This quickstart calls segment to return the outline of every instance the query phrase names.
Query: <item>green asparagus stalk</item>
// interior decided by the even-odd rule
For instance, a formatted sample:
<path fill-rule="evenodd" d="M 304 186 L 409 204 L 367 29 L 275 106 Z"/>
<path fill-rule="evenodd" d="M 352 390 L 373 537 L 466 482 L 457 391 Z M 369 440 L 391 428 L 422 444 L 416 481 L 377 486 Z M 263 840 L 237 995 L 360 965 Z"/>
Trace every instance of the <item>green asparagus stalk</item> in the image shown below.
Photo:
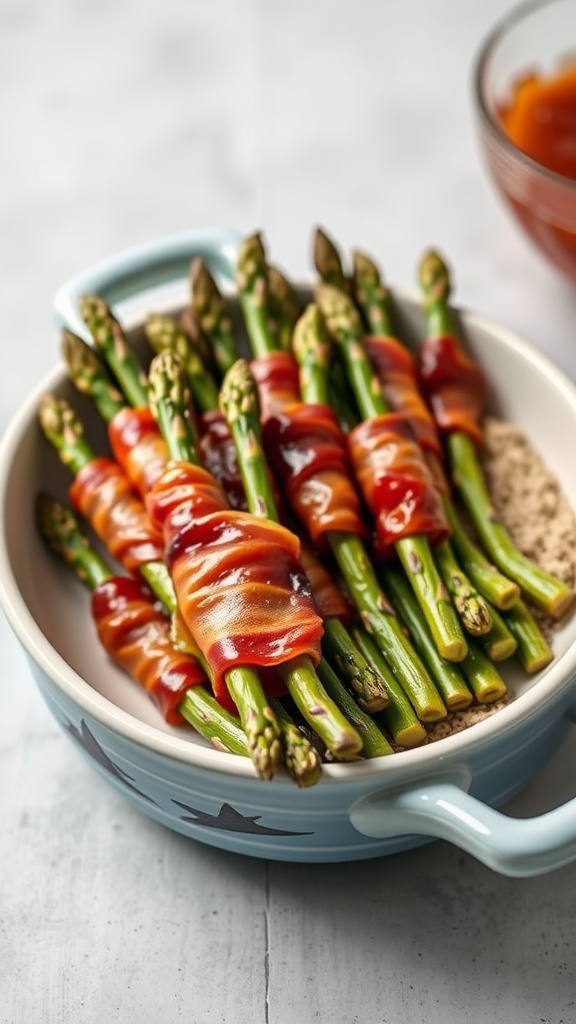
<path fill-rule="evenodd" d="M 334 531 L 328 535 L 328 542 L 366 629 L 372 631 L 398 679 L 409 695 L 420 718 L 427 721 L 434 721 L 446 716 L 446 709 L 437 690 L 418 656 L 402 630 L 390 604 L 383 592 L 362 542 L 359 537 Z M 265 294 L 266 260 L 261 238 L 248 238 L 239 251 L 237 277 L 241 288 L 247 281 L 252 291 Z M 254 328 L 252 319 L 247 321 L 248 332 L 255 353 L 264 353 L 275 350 L 275 339 L 261 330 L 261 319 L 266 320 L 264 315 Z M 295 345 L 299 350 L 305 347 L 308 320 L 300 318 L 295 330 Z M 318 372 L 313 379 L 319 388 L 326 378 Z M 301 342 L 297 337 L 297 333 L 304 336 Z"/>
<path fill-rule="evenodd" d="M 492 624 L 490 631 L 486 634 L 479 638 L 479 642 L 490 659 L 496 662 L 510 658 L 518 650 L 518 642 L 507 625 L 503 614 L 491 605 L 490 609 Z"/>
<path fill-rule="evenodd" d="M 518 656 L 525 671 L 531 675 L 545 668 L 553 659 L 553 653 L 533 616 L 524 602 L 520 600 L 503 615 L 507 626 L 517 642 L 518 648 Z"/>
<path fill-rule="evenodd" d="M 413 588 L 441 655 L 451 661 L 460 661 L 466 655 L 466 642 L 452 601 L 436 565 L 426 536 L 413 536 L 398 540 L 395 549 Z M 346 361 L 349 377 L 363 418 L 371 418 L 388 411 L 384 395 L 362 345 L 363 330 L 360 318 L 351 300 L 337 288 L 321 283 L 317 290 L 317 302 L 330 334 L 338 344 Z"/>
<path fill-rule="evenodd" d="M 461 670 L 461 663 L 457 665 L 441 658 L 419 604 L 404 574 L 398 569 L 389 566 L 383 570 L 382 575 L 385 586 L 391 597 L 393 604 L 407 629 L 412 640 L 420 654 L 437 686 L 449 711 L 464 709 L 472 704 L 473 696 L 467 685 Z"/>
<path fill-rule="evenodd" d="M 391 696 L 391 700 L 388 706 L 382 713 L 382 718 L 395 743 L 400 747 L 405 749 L 419 746 L 426 738 L 426 731 L 422 723 L 416 715 L 413 708 L 404 691 L 397 681 L 379 647 L 374 641 L 374 637 L 361 627 L 356 627 L 353 631 L 355 641 L 369 662 L 373 664 L 376 670 L 384 676 Z"/>
<path fill-rule="evenodd" d="M 350 282 L 345 272 L 340 254 L 334 242 L 321 227 L 316 227 L 313 239 L 313 262 L 319 277 L 328 284 L 332 285 L 347 293 L 349 292 Z"/>
<path fill-rule="evenodd" d="M 291 348 L 292 335 L 295 324 L 300 314 L 300 303 L 296 291 L 286 277 L 278 267 L 268 264 L 267 273 L 268 303 L 271 320 L 270 327 L 277 340 L 278 347 L 286 351 Z"/>
<path fill-rule="evenodd" d="M 378 336 L 387 336 L 392 334 L 389 311 L 390 297 L 389 291 L 383 283 L 378 269 L 371 259 L 365 254 L 357 250 L 352 252 L 352 294 L 363 320 L 364 327 L 371 334 Z"/>
<path fill-rule="evenodd" d="M 93 339 L 95 347 L 100 353 L 118 382 L 129 403 L 135 407 L 145 407 L 147 403 L 147 389 L 146 376 L 127 340 L 124 330 L 106 302 L 98 296 L 87 294 L 80 298 L 80 313 Z"/>
<path fill-rule="evenodd" d="M 341 680 L 326 658 L 322 658 L 318 667 L 318 675 L 328 695 L 340 709 L 347 719 L 357 730 L 362 738 L 362 755 L 366 758 L 388 755 L 394 752 L 393 748 L 384 734 L 377 724 L 375 718 L 361 709 L 356 701 L 343 684 Z"/>
<path fill-rule="evenodd" d="M 452 478 L 473 522 L 479 537 L 489 556 L 502 571 L 519 585 L 524 594 L 557 619 L 561 617 L 573 603 L 575 595 L 565 583 L 548 573 L 519 551 L 504 525 L 496 516 L 480 461 L 474 443 L 468 435 L 461 431 L 453 431 L 448 436 L 446 445 Z M 449 304 L 451 285 L 448 268 L 436 251 L 428 251 L 422 258 L 419 269 L 419 280 L 429 336 L 454 335 L 453 315 Z"/>
<path fill-rule="evenodd" d="M 320 779 L 322 772 L 322 762 L 318 751 L 309 738 L 298 727 L 280 700 L 272 698 L 270 703 L 280 729 L 284 763 L 288 774 L 300 788 L 306 788 L 316 783 Z"/>
<path fill-rule="evenodd" d="M 181 361 L 188 376 L 194 405 L 201 413 L 218 407 L 218 389 L 200 354 L 193 347 L 189 338 L 181 327 L 170 316 L 159 314 L 151 314 L 147 319 L 145 325 L 145 333 L 156 354 L 166 350 L 174 352 Z"/>
<path fill-rule="evenodd" d="M 199 256 L 192 261 L 190 271 L 191 309 L 212 345 L 214 357 L 219 371 L 222 377 L 234 362 L 237 356 L 237 349 L 233 323 L 228 304 L 219 289 L 204 260 Z"/>
<path fill-rule="evenodd" d="M 119 411 L 125 407 L 126 401 L 122 393 L 115 384 L 107 370 L 106 365 L 94 348 L 68 329 L 63 329 L 61 339 L 61 350 L 69 376 L 79 392 L 90 397 L 93 401 L 98 411 L 106 423 L 110 422 Z"/>
<path fill-rule="evenodd" d="M 111 570 L 99 553 L 92 547 L 73 512 L 51 496 L 41 493 L 36 499 L 36 517 L 40 532 L 53 551 L 74 570 L 77 577 L 90 592 L 112 576 Z M 247 756 L 248 750 L 246 739 L 239 721 L 219 705 L 208 691 L 203 686 L 194 686 L 187 691 L 178 708 L 183 717 L 206 739 L 219 750 Z"/>
<path fill-rule="evenodd" d="M 220 393 L 220 408 L 228 423 L 236 448 L 249 509 L 255 514 L 277 522 L 279 518 L 261 445 L 258 402 L 256 385 L 245 360 L 238 360 L 225 376 Z M 304 717 L 335 756 L 346 759 L 355 756 L 362 748 L 362 740 L 325 691 L 309 657 L 297 657 L 280 669 L 290 694 Z"/>

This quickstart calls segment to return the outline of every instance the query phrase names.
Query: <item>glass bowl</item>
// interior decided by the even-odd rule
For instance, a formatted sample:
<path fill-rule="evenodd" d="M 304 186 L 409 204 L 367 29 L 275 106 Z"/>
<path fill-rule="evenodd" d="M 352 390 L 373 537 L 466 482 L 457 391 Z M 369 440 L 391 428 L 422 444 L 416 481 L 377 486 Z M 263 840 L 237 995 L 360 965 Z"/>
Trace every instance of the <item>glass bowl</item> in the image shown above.
<path fill-rule="evenodd" d="M 478 118 L 481 149 L 490 174 L 499 192 L 525 232 L 540 251 L 572 281 L 576 282 L 576 0 L 531 0 L 515 7 L 494 26 L 481 46 L 475 62 L 473 82 L 475 110 Z M 571 67 L 573 72 L 573 102 L 564 102 L 560 116 L 565 134 L 560 144 L 572 165 L 574 178 L 568 176 L 566 161 L 558 161 L 558 151 L 554 152 L 549 139 L 535 158 L 534 132 L 549 131 L 551 114 L 549 89 L 558 89 L 558 77 Z M 526 107 L 521 115 L 523 136 L 519 136 L 518 104 L 526 101 L 526 96 L 533 105 L 532 138 L 526 135 Z M 548 90 L 548 98 L 541 95 L 534 101 L 534 89 Z M 509 134 L 514 123 L 515 142 Z"/>

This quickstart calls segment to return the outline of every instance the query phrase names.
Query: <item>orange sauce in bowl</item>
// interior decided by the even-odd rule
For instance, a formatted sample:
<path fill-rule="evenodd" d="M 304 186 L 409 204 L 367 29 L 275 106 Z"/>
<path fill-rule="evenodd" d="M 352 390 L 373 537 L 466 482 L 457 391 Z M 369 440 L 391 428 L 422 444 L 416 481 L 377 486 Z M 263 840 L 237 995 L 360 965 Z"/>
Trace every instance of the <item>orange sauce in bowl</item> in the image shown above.
<path fill-rule="evenodd" d="M 518 82 L 509 105 L 501 109 L 500 116 L 506 134 L 517 147 L 533 159 L 551 170 L 576 181 L 576 65 L 571 63 L 549 78 L 542 78 L 532 73 Z"/>

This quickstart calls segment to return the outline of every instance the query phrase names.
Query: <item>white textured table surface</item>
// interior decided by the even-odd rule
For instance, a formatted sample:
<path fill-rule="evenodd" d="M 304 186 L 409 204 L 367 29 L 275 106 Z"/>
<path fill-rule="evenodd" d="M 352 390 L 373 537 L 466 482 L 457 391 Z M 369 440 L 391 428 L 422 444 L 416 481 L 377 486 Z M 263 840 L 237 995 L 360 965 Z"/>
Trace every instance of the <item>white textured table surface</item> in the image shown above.
<path fill-rule="evenodd" d="M 272 253 L 293 275 L 309 274 L 311 227 L 320 222 L 345 246 L 364 246 L 379 257 L 391 282 L 412 287 L 416 259 L 430 242 L 442 248 L 456 269 L 457 299 L 526 336 L 576 378 L 576 291 L 554 275 L 526 245 L 494 196 L 481 168 L 471 116 L 469 67 L 479 38 L 505 6 L 501 0 L 473 4 L 455 0 L 268 1 L 130 0 L 94 3 L 5 0 L 0 6 L 1 139 L 0 250 L 3 367 L 0 376 L 0 427 L 2 431 L 26 394 L 57 360 L 58 341 L 51 322 L 51 296 L 68 276 L 120 248 L 181 229 L 212 224 L 264 230 Z M 327 1024 L 457 1024 L 489 1020 L 494 1024 L 567 1024 L 576 1020 L 576 865 L 532 881 L 501 878 L 444 842 L 362 865 L 300 866 L 252 861 L 197 845 L 143 818 L 88 768 L 45 709 L 4 617 L 0 618 L 0 1024 L 94 1024 L 186 1021 L 267 1024 L 321 1021 Z M 575 788 L 576 754 L 573 744 L 563 749 L 513 808 L 518 813 L 534 813 Z"/>

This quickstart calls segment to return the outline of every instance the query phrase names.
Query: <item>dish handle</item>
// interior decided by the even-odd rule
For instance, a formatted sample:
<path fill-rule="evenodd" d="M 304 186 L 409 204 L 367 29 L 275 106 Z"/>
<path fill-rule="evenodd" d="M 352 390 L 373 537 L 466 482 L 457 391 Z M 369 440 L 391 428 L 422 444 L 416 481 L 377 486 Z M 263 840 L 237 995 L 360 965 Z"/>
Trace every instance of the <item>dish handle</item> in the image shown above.
<path fill-rule="evenodd" d="M 470 780 L 466 770 L 456 771 L 423 784 L 390 791 L 377 790 L 358 801 L 350 811 L 351 824 L 361 833 L 372 838 L 389 838 L 407 835 L 421 835 L 449 841 L 473 856 L 487 866 L 501 874 L 513 877 L 531 877 L 555 870 L 576 860 L 576 797 L 556 808 L 529 819 L 511 817 L 494 809 L 468 793 L 465 788 Z"/>
<path fill-rule="evenodd" d="M 86 337 L 86 328 L 78 312 L 79 299 L 84 293 L 96 294 L 112 305 L 143 292 L 187 276 L 191 260 L 196 256 L 202 257 L 219 285 L 232 284 L 236 255 L 241 236 L 232 230 L 222 229 L 198 229 L 157 239 L 119 252 L 73 277 L 58 290 L 53 301 L 53 308 L 58 328 L 66 327 L 82 337 Z"/>

